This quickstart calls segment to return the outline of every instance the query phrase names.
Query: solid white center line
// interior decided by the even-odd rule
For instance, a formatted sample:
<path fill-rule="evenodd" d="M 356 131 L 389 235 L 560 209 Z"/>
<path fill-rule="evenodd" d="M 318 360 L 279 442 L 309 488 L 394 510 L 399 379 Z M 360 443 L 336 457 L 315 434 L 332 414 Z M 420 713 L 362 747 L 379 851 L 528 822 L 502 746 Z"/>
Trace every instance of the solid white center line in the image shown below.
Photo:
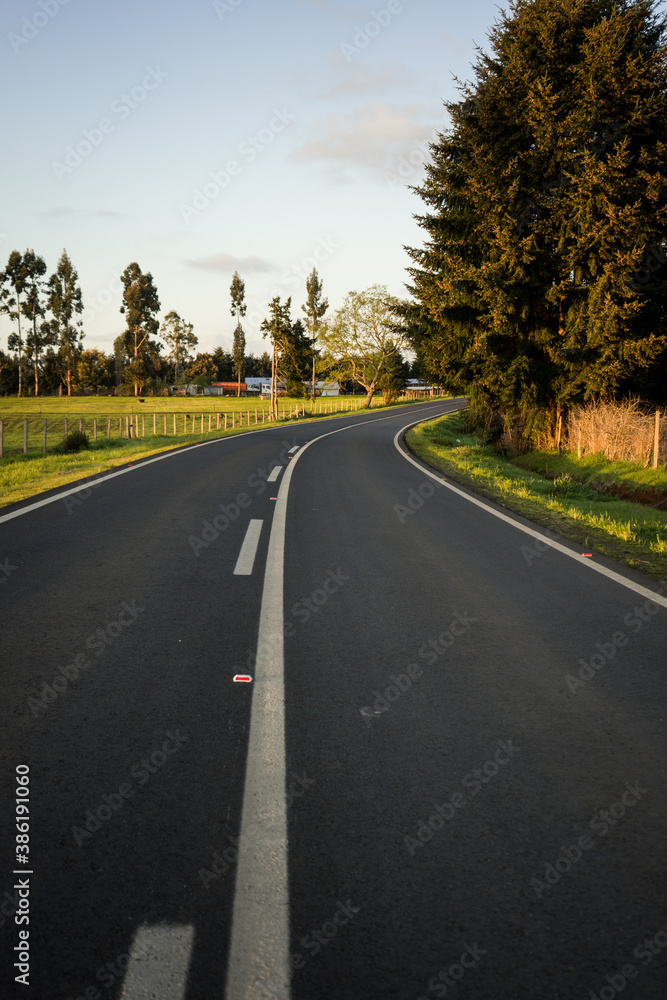
<path fill-rule="evenodd" d="M 137 931 L 131 948 L 129 964 L 124 979 L 122 993 L 123 1000 L 153 1000 L 158 997 L 162 1000 L 184 1000 L 187 986 L 187 977 L 194 937 L 194 929 L 191 925 L 171 926 L 153 926 L 141 925 Z"/>
<path fill-rule="evenodd" d="M 263 523 L 262 519 L 251 519 L 248 526 L 245 538 L 240 551 L 234 571 L 234 575 L 251 575 L 252 573 Z"/>
<path fill-rule="evenodd" d="M 276 466 L 271 472 L 267 478 L 267 482 L 275 482 L 278 478 L 283 468 L 282 466 Z"/>
<path fill-rule="evenodd" d="M 307 448 L 316 441 L 355 428 L 355 423 L 326 433 L 304 445 L 286 469 L 279 490 L 270 534 L 261 606 L 250 718 L 246 771 L 238 851 L 225 1000 L 290 1000 L 290 949 L 285 741 L 284 669 L 284 615 L 283 598 L 287 500 L 294 467 Z M 393 414 L 367 422 L 379 422 L 396 418 Z"/>

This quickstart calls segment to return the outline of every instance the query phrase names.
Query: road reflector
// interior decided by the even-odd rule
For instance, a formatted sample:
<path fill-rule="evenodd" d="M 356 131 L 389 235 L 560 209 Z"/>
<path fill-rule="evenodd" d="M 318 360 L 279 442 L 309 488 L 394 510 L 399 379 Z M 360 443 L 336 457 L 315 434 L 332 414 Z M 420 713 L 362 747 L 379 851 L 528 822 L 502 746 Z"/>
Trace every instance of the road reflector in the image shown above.
<path fill-rule="evenodd" d="M 248 683 L 252 682 L 252 678 L 250 675 L 246 675 L 236 674 L 233 679 L 234 682 L 241 682 Z"/>
<path fill-rule="evenodd" d="M 581 556 L 586 557 L 592 557 L 592 553 L 588 553 L 586 552 L 581 554 L 583 555 Z"/>

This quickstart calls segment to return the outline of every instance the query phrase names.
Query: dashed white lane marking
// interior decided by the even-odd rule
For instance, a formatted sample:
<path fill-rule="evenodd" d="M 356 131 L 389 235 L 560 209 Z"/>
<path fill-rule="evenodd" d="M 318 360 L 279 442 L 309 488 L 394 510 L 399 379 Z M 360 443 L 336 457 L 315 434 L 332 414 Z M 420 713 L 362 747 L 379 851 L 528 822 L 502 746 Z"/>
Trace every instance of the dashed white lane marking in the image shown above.
<path fill-rule="evenodd" d="M 511 517 L 457 488 L 437 474 L 428 470 L 409 455 L 402 451 L 399 440 L 404 432 L 424 420 L 419 420 L 406 425 L 395 435 L 394 444 L 399 453 L 422 473 L 433 479 L 443 487 L 460 496 L 469 502 L 527 535 L 537 539 L 589 569 L 601 574 L 630 590 L 662 606 L 667 608 L 667 596 L 663 596 L 643 586 L 605 566 L 597 563 L 582 554 L 578 554 L 557 541 L 523 524 Z"/>
<path fill-rule="evenodd" d="M 230 1000 L 290 1000 L 290 950 L 284 700 L 284 563 L 287 503 L 291 478 L 296 464 L 310 444 L 359 425 L 351 424 L 324 434 L 303 445 L 285 471 L 278 493 L 269 541 L 260 617 L 249 731 L 246 772 L 238 848 L 238 855 L 225 997 Z M 379 422 L 396 418 L 392 414 L 368 422 Z"/>
<path fill-rule="evenodd" d="M 173 926 L 153 926 L 141 925 L 137 931 L 131 948 L 128 968 L 125 975 L 121 996 L 122 1000 L 183 1000 L 186 994 L 188 972 L 194 937 L 194 929 L 191 925 Z"/>
<path fill-rule="evenodd" d="M 250 519 L 246 534 L 237 561 L 234 571 L 234 575 L 243 575 L 248 576 L 252 574 L 255 559 L 259 542 L 263 521 L 260 519 Z"/>
<path fill-rule="evenodd" d="M 271 472 L 267 478 L 267 482 L 275 482 L 278 478 L 281 472 L 282 472 L 283 466 L 276 466 Z"/>
<path fill-rule="evenodd" d="M 292 454 L 298 451 L 300 447 L 299 445 L 296 445 L 290 449 L 288 453 L 291 454 Z"/>

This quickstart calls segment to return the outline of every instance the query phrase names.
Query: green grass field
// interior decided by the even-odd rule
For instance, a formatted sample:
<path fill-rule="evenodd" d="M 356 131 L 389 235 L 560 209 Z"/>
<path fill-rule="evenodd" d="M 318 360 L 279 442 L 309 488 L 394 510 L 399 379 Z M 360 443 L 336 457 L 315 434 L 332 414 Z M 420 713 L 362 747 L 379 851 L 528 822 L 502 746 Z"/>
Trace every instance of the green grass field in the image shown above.
<path fill-rule="evenodd" d="M 434 468 L 475 491 L 528 518 L 569 538 L 660 580 L 667 578 L 667 512 L 606 495 L 591 484 L 576 481 L 571 472 L 563 471 L 553 480 L 506 460 L 490 446 L 483 445 L 475 435 L 468 433 L 464 418 L 459 413 L 420 425 L 409 432 L 406 439 L 413 452 Z M 617 463 L 623 466 L 635 463 Z"/>
<path fill-rule="evenodd" d="M 318 398 L 313 405 L 309 400 L 278 399 L 280 420 L 271 424 L 268 420 L 269 402 L 250 398 L 216 397 L 147 397 L 143 405 L 132 397 L 75 397 L 70 399 L 0 398 L 0 417 L 4 425 L 4 457 L 0 459 L 0 507 L 108 470 L 126 463 L 189 444 L 273 426 L 289 426 L 301 419 L 328 418 L 339 413 L 362 412 L 365 396 Z M 63 453 L 60 447 L 64 434 L 64 421 L 67 416 L 69 432 L 79 429 L 79 420 L 90 439 L 90 447 L 79 452 Z M 23 453 L 23 419 L 28 419 L 28 453 Z M 48 420 L 47 453 L 42 452 L 44 419 Z M 141 436 L 127 437 L 130 420 Z M 373 408 L 384 407 L 383 398 L 379 396 L 373 399 Z M 98 440 L 93 441 L 93 423 L 97 416 Z M 294 417 L 298 405 L 300 413 L 305 408 L 305 418 Z M 109 419 L 111 423 L 111 438 L 106 437 Z M 122 439 L 119 432 L 119 420 L 122 420 Z"/>
<path fill-rule="evenodd" d="M 248 424 L 265 423 L 269 417 L 270 401 L 249 397 L 81 397 L 64 398 L 52 397 L 5 397 L 0 400 L 0 419 L 2 423 L 2 457 L 24 452 L 24 424 L 27 419 L 27 444 L 29 453 L 43 453 L 44 425 L 46 420 L 46 453 L 57 452 L 65 435 L 65 420 L 69 432 L 80 428 L 93 439 L 97 425 L 97 436 L 118 442 L 127 437 L 160 435 L 167 437 L 206 433 L 210 430 L 224 429 L 226 414 L 228 427 Z M 307 415 L 318 415 L 355 410 L 363 406 L 364 396 L 318 398 L 313 405 L 309 400 L 278 398 L 279 419 L 286 419 L 305 407 Z M 382 404 L 382 396 L 373 400 L 374 407 Z"/>

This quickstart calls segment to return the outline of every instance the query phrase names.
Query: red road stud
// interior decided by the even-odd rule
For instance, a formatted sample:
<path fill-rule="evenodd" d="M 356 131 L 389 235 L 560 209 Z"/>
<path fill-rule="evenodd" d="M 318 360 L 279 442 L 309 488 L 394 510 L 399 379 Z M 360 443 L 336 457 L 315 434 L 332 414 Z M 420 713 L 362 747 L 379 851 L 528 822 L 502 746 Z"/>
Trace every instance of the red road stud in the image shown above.
<path fill-rule="evenodd" d="M 588 557 L 592 557 L 592 553 L 588 553 L 586 552 L 581 554 L 583 555 L 581 556 Z"/>
<path fill-rule="evenodd" d="M 244 675 L 236 674 L 233 679 L 234 682 L 239 682 L 248 683 L 252 682 L 252 677 L 249 675 Z"/>

